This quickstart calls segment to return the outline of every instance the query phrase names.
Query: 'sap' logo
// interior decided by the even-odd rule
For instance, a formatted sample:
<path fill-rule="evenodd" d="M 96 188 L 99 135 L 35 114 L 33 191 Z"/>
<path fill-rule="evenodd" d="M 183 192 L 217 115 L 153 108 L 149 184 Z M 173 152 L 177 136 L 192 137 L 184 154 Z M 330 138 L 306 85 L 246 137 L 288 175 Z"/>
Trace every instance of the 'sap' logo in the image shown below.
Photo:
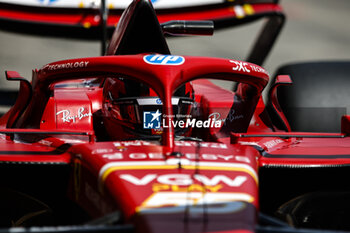
<path fill-rule="evenodd" d="M 146 129 L 159 129 L 161 127 L 160 120 L 161 113 L 160 113 L 158 109 L 156 112 L 144 112 L 143 115 L 143 128 Z"/>
<path fill-rule="evenodd" d="M 185 62 L 185 58 L 181 56 L 163 55 L 146 55 L 148 56 L 144 56 L 144 61 L 149 64 L 156 65 L 180 65 L 184 63 Z"/>

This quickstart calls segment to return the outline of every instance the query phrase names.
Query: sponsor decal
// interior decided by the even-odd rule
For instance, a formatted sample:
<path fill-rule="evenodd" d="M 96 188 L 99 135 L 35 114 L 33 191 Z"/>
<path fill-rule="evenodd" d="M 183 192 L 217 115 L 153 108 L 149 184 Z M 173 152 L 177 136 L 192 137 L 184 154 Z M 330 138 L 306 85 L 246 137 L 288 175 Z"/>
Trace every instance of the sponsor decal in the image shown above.
<path fill-rule="evenodd" d="M 156 112 L 149 112 L 145 111 L 143 114 L 143 128 L 146 129 L 157 129 L 161 128 L 160 118 L 161 114 L 158 109 Z"/>
<path fill-rule="evenodd" d="M 153 146 L 155 145 L 150 142 L 144 141 L 123 141 L 119 142 L 115 142 L 112 144 L 116 147 L 126 146 L 124 147 L 132 146 Z"/>
<path fill-rule="evenodd" d="M 160 98 L 141 98 L 137 99 L 138 104 L 142 106 L 145 105 L 162 105 L 162 102 Z M 178 105 L 179 101 L 179 98 L 173 97 L 172 98 L 172 105 Z"/>
<path fill-rule="evenodd" d="M 155 214 L 170 213 L 187 213 L 194 216 L 202 215 L 204 208 L 206 213 L 211 214 L 230 214 L 235 213 L 241 211 L 247 207 L 246 203 L 239 199 L 231 200 L 232 201 L 211 203 L 203 205 L 191 205 L 193 206 L 185 205 L 176 206 L 172 205 L 165 205 L 164 207 L 160 208 L 147 207 L 147 202 L 143 202 L 143 206 L 138 207 L 136 210 L 138 212 Z M 224 199 L 225 195 L 218 194 L 216 199 L 220 200 L 220 198 Z M 163 197 L 172 199 L 170 197 L 166 197 L 166 194 L 159 194 Z M 248 199 L 253 201 L 254 199 L 251 195 Z M 228 195 L 233 194 L 237 194 L 235 193 L 225 193 Z M 248 197 L 249 195 L 247 194 L 243 197 Z M 181 193 L 180 199 L 184 193 Z M 188 196 L 189 199 L 193 196 Z M 234 197 L 235 195 L 230 196 Z"/>
<path fill-rule="evenodd" d="M 53 142 L 46 140 L 42 139 L 44 140 L 40 140 L 39 143 L 46 146 L 50 146 L 54 143 Z"/>
<path fill-rule="evenodd" d="M 222 124 L 225 124 L 226 120 L 230 120 L 228 121 L 232 122 L 239 119 L 243 119 L 244 117 L 244 115 L 243 114 L 239 115 L 235 115 L 235 110 L 233 109 L 232 108 L 229 112 L 229 113 L 226 119 L 225 118 L 221 119 L 221 114 L 217 112 L 211 113 L 208 118 L 213 120 L 214 121 L 218 121 L 225 122 Z"/>
<path fill-rule="evenodd" d="M 152 135 L 161 135 L 163 132 L 163 128 L 161 127 L 158 129 L 152 129 Z"/>
<path fill-rule="evenodd" d="M 215 161 L 220 160 L 226 161 L 230 161 L 234 160 L 240 162 L 249 163 L 251 162 L 249 158 L 244 156 L 234 155 L 208 154 L 210 153 L 198 154 L 200 155 L 193 153 L 184 153 L 183 157 L 187 159 L 194 160 L 199 158 L 203 160 Z M 125 158 L 128 159 L 136 160 L 147 159 L 164 159 L 167 157 L 161 153 L 135 153 L 125 154 L 118 152 L 114 153 L 103 154 L 102 157 L 107 159 L 110 160 L 121 160 Z"/>
<path fill-rule="evenodd" d="M 172 170 L 178 168 L 179 161 L 182 163 L 181 168 L 187 170 L 193 170 L 198 169 L 212 171 L 230 171 L 241 172 L 245 174 L 232 178 L 220 175 L 211 178 L 198 174 L 195 179 L 204 184 L 210 186 L 216 186 L 220 181 L 230 186 L 236 187 L 243 184 L 246 180 L 248 175 L 253 178 L 256 183 L 258 183 L 257 173 L 250 165 L 241 163 L 215 162 L 199 161 L 190 161 L 186 159 L 175 159 L 170 161 L 130 161 L 126 162 L 122 161 L 111 162 L 106 164 L 100 169 L 98 181 L 100 191 L 103 192 L 103 184 L 110 174 L 116 171 L 139 170 L 150 170 L 154 171 L 159 170 Z M 124 173 L 125 174 L 124 179 L 128 179 L 131 183 L 138 184 L 147 184 L 155 179 L 159 183 L 171 185 L 188 185 L 192 184 L 192 176 L 184 174 L 169 174 L 169 176 L 162 176 L 161 178 L 154 174 L 147 175 L 141 178 L 137 178 Z M 181 177 L 177 175 L 186 175 Z"/>
<path fill-rule="evenodd" d="M 153 192 L 165 191 L 180 192 L 192 192 L 196 191 L 203 192 L 217 192 L 221 189 L 223 188 L 222 184 L 214 185 L 216 186 L 211 186 L 199 184 L 192 184 L 188 186 L 184 187 L 182 187 L 178 185 L 170 185 L 164 184 L 156 183 L 152 185 L 152 188 Z"/>
<path fill-rule="evenodd" d="M 175 141 L 175 145 L 177 146 L 184 147 L 196 147 L 200 146 L 202 148 L 207 148 L 224 149 L 228 149 L 227 145 L 222 143 L 208 142 L 203 142 L 185 141 Z M 121 141 L 119 142 L 113 142 L 113 144 L 115 147 L 119 147 L 124 146 L 124 147 L 133 146 L 156 146 L 153 143 L 145 141 Z M 100 150 L 104 150 L 102 149 L 97 149 Z"/>
<path fill-rule="evenodd" d="M 46 69 L 51 71 L 56 70 L 66 69 L 81 68 L 86 68 L 88 66 L 89 62 L 90 61 L 81 61 L 79 62 L 72 62 L 60 64 L 48 65 L 45 66 L 41 69 Z"/>
<path fill-rule="evenodd" d="M 121 153 L 109 153 L 111 154 L 106 154 L 102 155 L 102 157 L 110 160 L 114 160 L 123 159 L 123 154 Z"/>
<path fill-rule="evenodd" d="M 232 122 L 239 119 L 243 119 L 244 117 L 244 115 L 243 114 L 239 115 L 235 115 L 235 110 L 231 109 L 228 115 L 228 119 L 231 123 Z"/>
<path fill-rule="evenodd" d="M 261 67 L 254 65 L 250 65 L 251 69 L 256 72 L 261 73 L 263 73 L 269 76 L 268 72 L 264 69 Z"/>
<path fill-rule="evenodd" d="M 93 149 L 92 154 L 97 154 L 112 153 L 113 151 L 113 149 L 99 148 L 94 150 Z"/>
<path fill-rule="evenodd" d="M 75 115 L 71 115 L 71 114 L 70 110 L 63 110 L 56 113 L 56 116 L 61 115 L 61 119 L 63 122 L 70 123 L 72 122 L 75 123 L 78 121 L 76 120 L 82 120 L 84 118 L 93 116 L 92 115 L 92 113 L 86 112 L 84 107 L 82 107 L 78 109 L 78 113 Z"/>
<path fill-rule="evenodd" d="M 227 145 L 226 145 L 222 143 L 214 143 L 204 142 L 200 142 L 198 146 L 198 142 L 184 141 L 175 141 L 175 145 L 177 146 L 190 147 L 196 147 L 200 146 L 202 148 L 210 148 L 223 149 L 227 149 Z"/>
<path fill-rule="evenodd" d="M 49 5 L 53 3 L 59 1 L 57 0 L 37 0 L 42 4 L 44 4 Z"/>
<path fill-rule="evenodd" d="M 130 174 L 121 174 L 120 177 L 122 179 L 137 186 L 144 186 L 149 184 L 154 181 L 156 181 L 161 184 L 169 185 L 173 185 L 184 186 L 192 185 L 194 181 L 200 182 L 202 184 L 206 186 L 216 186 L 220 184 L 218 183 L 223 183 L 228 186 L 233 187 L 240 187 L 249 179 L 245 176 L 240 175 L 233 178 L 232 177 L 228 177 L 224 175 L 216 175 L 211 178 L 204 175 L 198 174 L 193 175 L 191 174 L 164 174 L 166 175 L 148 174 L 143 177 L 138 178 Z"/>
<path fill-rule="evenodd" d="M 185 62 L 185 58 L 181 56 L 165 55 L 147 55 L 143 58 L 146 63 L 153 65 L 181 65 Z"/>
<path fill-rule="evenodd" d="M 226 119 L 221 119 L 221 114 L 217 112 L 216 112 L 209 114 L 208 118 L 211 119 L 213 119 L 215 121 L 220 121 L 225 122 Z"/>
<path fill-rule="evenodd" d="M 158 207 L 163 207 L 174 208 L 172 209 L 167 209 L 167 211 L 175 211 L 179 209 L 173 207 L 192 207 L 188 209 L 192 212 L 196 212 L 203 213 L 203 206 L 205 205 L 208 212 L 223 213 L 237 211 L 237 208 L 232 208 L 234 204 L 231 202 L 234 202 L 238 204 L 239 209 L 243 208 L 242 203 L 238 203 L 236 202 L 241 201 L 252 203 L 254 201 L 254 197 L 248 194 L 244 193 L 236 193 L 232 192 L 222 193 L 209 192 L 205 193 L 201 192 L 155 192 L 145 201 L 142 204 L 136 211 L 143 211 L 148 209 L 157 208 L 153 211 L 159 211 Z M 207 204 L 224 204 L 222 205 L 215 205 L 211 206 Z"/>
<path fill-rule="evenodd" d="M 279 139 L 274 139 L 276 140 L 272 140 L 264 143 L 262 144 L 268 149 L 270 149 L 278 145 L 279 144 L 284 142 L 283 140 Z"/>
<path fill-rule="evenodd" d="M 242 71 L 248 73 L 250 73 L 251 72 L 249 68 L 248 70 L 248 63 L 240 61 L 230 60 L 229 61 L 234 64 L 233 68 L 231 68 L 235 71 Z"/>
<path fill-rule="evenodd" d="M 158 105 L 162 105 L 162 102 L 160 98 L 158 98 L 157 97 L 156 102 Z"/>
<path fill-rule="evenodd" d="M 256 65 L 246 63 L 246 62 L 232 60 L 228 60 L 235 65 L 233 67 L 232 69 L 235 71 L 242 71 L 248 73 L 250 73 L 252 71 L 260 73 L 263 73 L 269 76 L 268 72 L 264 69 L 263 68 Z"/>

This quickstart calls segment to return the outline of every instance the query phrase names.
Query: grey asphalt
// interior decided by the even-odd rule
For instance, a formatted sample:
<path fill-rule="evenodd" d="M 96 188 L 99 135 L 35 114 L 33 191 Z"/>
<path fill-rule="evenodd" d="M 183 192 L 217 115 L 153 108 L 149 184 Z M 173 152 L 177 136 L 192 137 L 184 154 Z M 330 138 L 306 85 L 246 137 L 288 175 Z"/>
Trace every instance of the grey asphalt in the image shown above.
<path fill-rule="evenodd" d="M 263 66 L 272 74 L 280 65 L 293 62 L 316 60 L 350 60 L 350 0 L 281 0 L 287 16 L 287 22 L 271 53 Z M 100 52 L 100 46 L 98 42 L 84 41 L 41 37 L 24 35 L 0 31 L 0 89 L 16 89 L 18 85 L 5 82 L 4 70 L 16 70 L 25 77 L 31 79 L 31 70 L 53 61 L 72 58 L 98 56 Z M 173 54 L 207 56 L 231 58 L 244 60 L 261 27 L 262 21 L 247 26 L 216 32 L 213 37 L 200 37 L 170 38 L 168 42 Z"/>

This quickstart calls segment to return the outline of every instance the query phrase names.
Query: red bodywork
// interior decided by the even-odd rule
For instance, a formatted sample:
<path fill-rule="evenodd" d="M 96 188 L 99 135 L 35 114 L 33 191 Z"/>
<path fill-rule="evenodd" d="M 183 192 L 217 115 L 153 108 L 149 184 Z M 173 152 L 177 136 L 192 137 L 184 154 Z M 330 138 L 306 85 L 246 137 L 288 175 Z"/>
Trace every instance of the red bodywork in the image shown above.
<path fill-rule="evenodd" d="M 126 221 L 144 221 L 139 219 L 148 214 L 166 216 L 188 214 L 188 220 L 202 218 L 197 216 L 205 206 L 209 219 L 220 219 L 224 222 L 219 224 L 216 221 L 205 226 L 212 231 L 235 229 L 244 229 L 253 231 L 258 207 L 258 179 L 256 158 L 260 155 L 253 148 L 229 143 L 229 135 L 221 135 L 217 142 L 174 141 L 174 131 L 171 126 L 163 131 L 163 144 L 144 141 L 94 142 L 94 135 L 66 136 L 70 132 L 93 132 L 93 116 L 102 106 L 102 87 L 97 86 L 80 88 L 65 87 L 56 87 L 55 83 L 61 83 L 70 80 L 66 85 L 74 86 L 82 83 L 81 78 L 93 73 L 105 76 L 117 71 L 129 76 L 138 77 L 156 91 L 162 99 L 164 112 L 172 116 L 170 99 L 174 90 L 183 83 L 193 80 L 193 87 L 199 101 L 205 106 L 208 113 L 215 112 L 215 108 L 232 107 L 233 96 L 215 101 L 215 105 L 207 101 L 220 93 L 224 96 L 231 93 L 207 81 L 195 81 L 196 78 L 209 77 L 216 79 L 219 73 L 228 80 L 239 81 L 252 85 L 260 93 L 268 81 L 268 77 L 262 68 L 246 62 L 245 67 L 253 67 L 258 71 L 234 70 L 237 66 L 232 60 L 215 58 L 184 57 L 185 62 L 178 66 L 158 65 L 147 64 L 144 60 L 145 55 L 132 55 L 130 56 L 113 56 L 68 60 L 49 64 L 35 72 L 32 83 L 34 94 L 28 106 L 16 122 L 16 127 L 33 128 L 24 130 L 16 129 L 11 133 L 22 132 L 20 133 L 46 131 L 47 133 L 65 131 L 58 138 L 53 135 L 19 150 L 23 151 L 37 149 L 42 152 L 55 150 L 64 143 L 71 143 L 71 147 L 63 154 L 59 156 L 61 162 L 70 163 L 74 167 L 79 166 L 79 174 L 74 173 L 72 183 L 80 183 L 71 187 L 71 195 L 91 216 L 100 217 L 118 209 L 122 210 Z M 42 156 L 39 160 L 37 155 L 13 158 L 9 155 L 2 155 L 1 160 L 34 162 L 53 162 L 53 158 Z M 150 232 L 162 232 L 164 227 L 152 222 Z M 166 223 L 182 228 L 184 223 L 179 217 L 177 221 L 173 221 Z M 246 212 L 244 216 L 235 217 L 235 212 Z M 48 97 L 44 90 L 52 89 L 53 94 Z M 240 223 L 228 221 L 232 216 Z M 5 116 L 1 122 L 12 121 Z M 200 226 L 191 226 L 195 232 Z M 73 68 L 65 68 L 68 64 L 73 64 Z M 14 142 L 3 140 L 6 145 Z M 217 132 L 213 131 L 212 137 L 216 137 Z M 238 204 L 230 204 L 231 200 Z M 175 152 L 181 156 L 174 156 Z M 5 132 L 11 132 L 10 128 Z M 211 207 L 214 203 L 220 203 Z"/>
<path fill-rule="evenodd" d="M 132 223 L 138 232 L 254 232 L 258 223 L 257 218 L 261 204 L 259 193 L 259 173 L 261 169 L 272 167 L 323 167 L 344 166 L 350 164 L 349 148 L 350 140 L 347 136 L 349 129 L 349 118 L 343 118 L 343 132 L 338 134 L 301 133 L 278 131 L 264 119 L 265 106 L 261 94 L 270 79 L 267 73 L 262 67 L 251 63 L 227 59 L 183 56 L 183 63 L 175 65 L 151 64 L 145 60 L 150 53 L 131 55 L 116 55 L 68 60 L 51 63 L 34 72 L 31 84 L 22 79 L 16 72 L 7 72 L 7 79 L 21 81 L 20 97 L 12 109 L 0 119 L 0 160 L 1 164 L 60 165 L 69 167 L 66 189 L 71 200 L 77 204 L 92 218 L 99 218 L 119 210 L 122 214 L 121 223 Z M 133 78 L 146 84 L 154 90 L 162 101 L 163 114 L 172 115 L 172 93 L 183 84 L 192 81 L 196 103 L 201 106 L 204 118 L 215 112 L 233 116 L 225 130 L 210 128 L 200 134 L 203 141 L 177 140 L 172 125 L 165 128 L 160 141 L 135 140 L 119 141 L 100 141 L 96 128 L 96 119 L 103 106 L 103 79 L 120 74 Z M 219 87 L 206 79 L 221 79 L 240 83 L 234 92 Z M 258 4 L 253 6 L 255 13 L 281 10 L 277 4 Z M 26 13 L 1 9 L 0 14 L 23 18 L 32 17 Z M 252 96 L 249 106 L 239 105 L 236 97 Z M 231 8 L 216 10 L 217 19 L 233 12 Z M 191 19 L 206 19 L 206 12 L 191 13 Z M 54 16 L 36 15 L 39 20 L 50 21 Z M 164 16 L 160 13 L 159 20 L 163 22 L 173 18 L 171 14 Z M 73 24 L 76 20 L 64 14 L 63 20 Z M 186 13 L 178 13 L 176 19 L 187 19 Z M 235 113 L 242 116 L 239 124 L 235 125 Z M 281 77 L 277 82 L 288 83 L 290 79 Z M 96 24 L 88 16 L 83 23 Z M 108 24 L 115 24 L 119 18 L 114 18 Z"/>

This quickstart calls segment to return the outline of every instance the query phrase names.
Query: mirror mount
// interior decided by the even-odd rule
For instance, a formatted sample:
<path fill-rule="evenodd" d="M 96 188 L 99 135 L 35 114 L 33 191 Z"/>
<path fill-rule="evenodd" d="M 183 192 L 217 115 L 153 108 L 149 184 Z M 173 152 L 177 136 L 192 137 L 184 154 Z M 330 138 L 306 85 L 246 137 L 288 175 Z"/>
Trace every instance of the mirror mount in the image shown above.
<path fill-rule="evenodd" d="M 5 73 L 7 81 L 20 81 L 20 87 L 18 96 L 14 105 L 10 110 L 9 116 L 7 121 L 6 128 L 15 128 L 17 122 L 29 104 L 30 101 L 32 96 L 32 86 L 30 82 L 19 74 L 18 72 L 14 71 L 6 71 Z"/>
<path fill-rule="evenodd" d="M 282 109 L 279 103 L 277 93 L 278 87 L 282 86 L 291 85 L 292 85 L 292 81 L 289 75 L 278 75 L 276 79 L 274 84 L 273 85 L 270 89 L 269 94 L 269 101 L 272 106 L 273 109 L 282 123 L 285 131 L 290 132 L 291 130 L 291 128 L 287 119 L 284 114 Z"/>

